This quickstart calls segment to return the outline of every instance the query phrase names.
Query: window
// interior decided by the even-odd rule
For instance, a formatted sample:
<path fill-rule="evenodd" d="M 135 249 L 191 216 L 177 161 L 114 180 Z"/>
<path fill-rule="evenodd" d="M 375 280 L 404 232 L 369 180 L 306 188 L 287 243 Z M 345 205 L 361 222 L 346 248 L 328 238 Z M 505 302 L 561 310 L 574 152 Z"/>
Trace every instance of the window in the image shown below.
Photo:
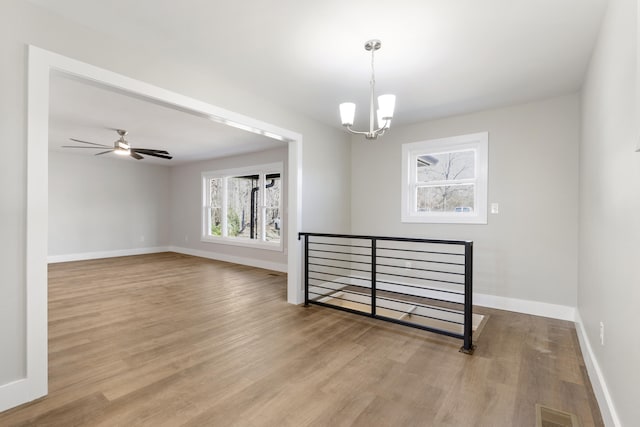
<path fill-rule="evenodd" d="M 401 216 L 402 222 L 445 223 L 468 223 L 487 224 L 487 216 L 488 132 L 404 144 L 402 148 L 403 165 L 402 170 L 402 205 Z"/>
<path fill-rule="evenodd" d="M 280 250 L 282 249 L 281 235 L 282 231 L 282 164 L 278 163 L 247 168 L 203 173 L 203 224 L 202 241 L 251 246 Z"/>

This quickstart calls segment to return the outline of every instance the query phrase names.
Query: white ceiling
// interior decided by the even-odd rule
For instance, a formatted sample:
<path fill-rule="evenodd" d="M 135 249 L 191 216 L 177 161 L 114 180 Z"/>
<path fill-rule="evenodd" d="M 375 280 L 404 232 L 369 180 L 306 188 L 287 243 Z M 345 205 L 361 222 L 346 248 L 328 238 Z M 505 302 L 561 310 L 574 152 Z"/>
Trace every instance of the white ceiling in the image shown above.
<path fill-rule="evenodd" d="M 283 142 L 211 121 L 205 118 L 184 112 L 83 81 L 53 72 L 51 80 L 49 146 L 51 150 L 64 151 L 80 155 L 94 155 L 105 150 L 89 148 L 66 148 L 62 146 L 92 146 L 74 142 L 70 138 L 111 146 L 119 138 L 115 129 L 124 129 L 130 133 L 125 137 L 132 147 L 168 150 L 174 159 L 169 160 L 143 155 L 145 163 L 176 165 L 198 160 L 234 155 L 284 146 Z M 136 159 L 126 157 L 132 162 Z M 105 156 L 116 156 L 110 153 Z"/>
<path fill-rule="evenodd" d="M 236 85 L 296 110 L 327 124 L 339 127 L 337 104 L 351 99 L 359 105 L 356 128 L 365 127 L 370 67 L 370 57 L 363 47 L 365 41 L 374 37 L 382 40 L 382 48 L 376 55 L 376 74 L 378 93 L 394 93 L 398 96 L 394 125 L 534 100 L 580 90 L 607 0 L 398 0 L 391 2 L 352 0 L 307 1 L 303 0 L 183 0 L 179 2 L 168 0 L 29 0 L 54 12 L 101 32 L 135 41 L 139 45 L 169 53 L 174 57 L 214 70 Z"/>

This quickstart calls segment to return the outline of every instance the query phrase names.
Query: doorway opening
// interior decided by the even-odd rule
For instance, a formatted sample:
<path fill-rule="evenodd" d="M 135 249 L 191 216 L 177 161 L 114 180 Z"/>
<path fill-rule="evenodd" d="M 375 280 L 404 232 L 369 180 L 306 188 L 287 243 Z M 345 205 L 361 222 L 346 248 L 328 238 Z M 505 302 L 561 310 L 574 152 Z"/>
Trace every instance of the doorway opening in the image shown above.
<path fill-rule="evenodd" d="M 287 301 L 298 305 L 302 300 L 302 290 L 300 284 L 300 251 L 297 235 L 300 230 L 301 214 L 302 135 L 241 114 L 237 113 L 119 74 L 29 45 L 27 132 L 27 215 L 26 286 L 26 341 L 25 345 L 26 377 L 12 384 L 11 401 L 5 403 L 11 407 L 33 400 L 47 394 L 48 358 L 47 300 L 48 170 L 49 97 L 50 79 L 53 71 L 129 94 L 156 103 L 204 117 L 214 121 L 286 142 L 288 146 L 288 209 Z"/>

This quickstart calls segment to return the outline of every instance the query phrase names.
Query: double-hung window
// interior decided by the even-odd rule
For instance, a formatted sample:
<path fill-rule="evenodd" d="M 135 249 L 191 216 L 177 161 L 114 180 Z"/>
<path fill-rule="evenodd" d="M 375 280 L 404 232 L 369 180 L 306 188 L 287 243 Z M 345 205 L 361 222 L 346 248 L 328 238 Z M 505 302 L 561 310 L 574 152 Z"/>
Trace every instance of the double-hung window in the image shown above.
<path fill-rule="evenodd" d="M 402 147 L 402 203 L 401 216 L 402 222 L 445 223 L 466 223 L 487 224 L 487 218 L 488 133 L 486 132 L 405 144 Z"/>
<path fill-rule="evenodd" d="M 254 246 L 269 249 L 282 250 L 282 233 L 284 222 L 282 216 L 282 163 L 276 163 L 245 168 L 202 173 L 203 201 L 202 228 L 202 241 L 248 246 Z"/>

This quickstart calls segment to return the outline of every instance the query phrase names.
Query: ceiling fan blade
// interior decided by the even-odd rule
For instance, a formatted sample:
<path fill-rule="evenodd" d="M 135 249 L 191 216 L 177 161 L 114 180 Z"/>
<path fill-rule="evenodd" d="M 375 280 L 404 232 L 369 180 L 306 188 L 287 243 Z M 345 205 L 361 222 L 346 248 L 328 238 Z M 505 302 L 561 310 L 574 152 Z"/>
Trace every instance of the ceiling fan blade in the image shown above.
<path fill-rule="evenodd" d="M 149 149 L 139 148 L 133 148 L 130 150 L 145 154 L 149 154 L 152 153 L 169 155 L 169 152 L 168 152 L 164 150 Z"/>
<path fill-rule="evenodd" d="M 135 159 L 138 160 L 140 160 L 144 158 L 138 154 L 133 150 L 130 150 L 130 156 Z"/>
<path fill-rule="evenodd" d="M 92 145 L 105 148 L 110 148 L 110 146 L 101 144 L 94 143 L 86 141 L 70 138 L 70 140 L 81 143 L 89 144 Z"/>
<path fill-rule="evenodd" d="M 109 150 L 99 153 L 95 154 L 96 156 L 112 152 L 115 150 L 111 149 L 113 150 Z"/>
<path fill-rule="evenodd" d="M 149 156 L 150 156 L 167 159 L 172 159 L 172 156 L 168 155 L 161 154 L 155 153 L 142 153 Z"/>
<path fill-rule="evenodd" d="M 77 146 L 65 146 L 67 145 L 61 147 L 66 148 L 74 148 L 91 149 L 99 149 L 110 148 L 108 147 L 95 147 Z"/>

